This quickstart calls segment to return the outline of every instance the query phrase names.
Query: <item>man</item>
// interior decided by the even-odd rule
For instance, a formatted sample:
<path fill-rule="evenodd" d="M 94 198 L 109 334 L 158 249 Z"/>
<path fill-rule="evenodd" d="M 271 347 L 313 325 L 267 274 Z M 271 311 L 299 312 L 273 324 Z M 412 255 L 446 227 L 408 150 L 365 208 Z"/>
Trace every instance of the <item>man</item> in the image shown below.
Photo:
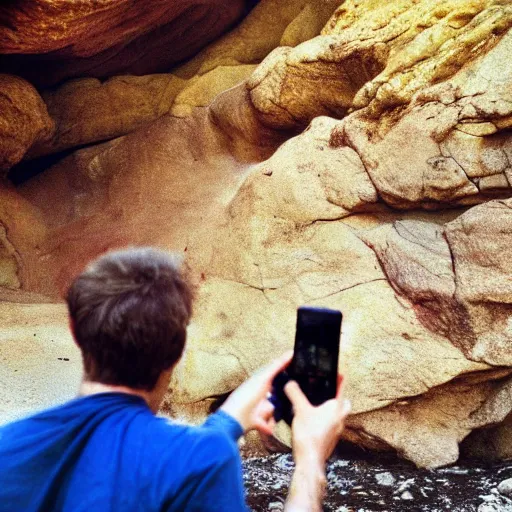
<path fill-rule="evenodd" d="M 84 374 L 78 399 L 0 428 L 0 512 L 67 511 L 246 511 L 237 439 L 245 432 L 255 429 L 268 434 L 272 429 L 272 406 L 267 399 L 273 377 L 290 362 L 291 354 L 286 354 L 261 370 L 232 393 L 222 407 L 199 427 L 179 425 L 155 416 L 169 384 L 171 374 L 184 349 L 187 326 L 192 312 L 192 292 L 174 260 L 164 252 L 143 248 L 109 253 L 90 265 L 72 284 L 67 295 L 71 329 L 83 356 Z M 286 511 L 320 511 L 325 482 L 324 465 L 340 434 L 349 405 L 342 398 L 340 385 L 337 397 L 318 407 L 311 406 L 296 383 L 287 384 L 286 392 L 294 406 L 295 416 L 292 426 L 293 452 L 296 465 Z"/>

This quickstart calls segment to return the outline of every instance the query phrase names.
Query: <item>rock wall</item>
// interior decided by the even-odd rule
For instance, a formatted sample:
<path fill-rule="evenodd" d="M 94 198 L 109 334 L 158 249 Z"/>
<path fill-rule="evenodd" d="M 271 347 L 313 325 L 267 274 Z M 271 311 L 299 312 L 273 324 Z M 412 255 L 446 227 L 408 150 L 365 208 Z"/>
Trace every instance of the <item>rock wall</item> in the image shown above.
<path fill-rule="evenodd" d="M 167 70 L 171 65 L 190 57 L 208 43 L 215 39 L 242 17 L 254 2 L 242 0 L 178 0 L 171 2 L 159 0 L 107 0 L 100 3 L 89 0 L 82 0 L 78 2 L 55 2 L 51 0 L 20 0 L 0 7 L 0 51 L 3 55 L 1 65 L 10 72 L 21 75 L 39 86 L 52 86 L 66 79 L 81 76 L 106 77 L 125 72 L 140 74 Z"/>
<path fill-rule="evenodd" d="M 348 377 L 347 393 L 354 403 L 345 438 L 373 450 L 393 450 L 420 466 L 433 467 L 456 461 L 462 440 L 466 451 L 485 455 L 484 440 L 496 439 L 489 457 L 510 457 L 510 375 L 512 371 L 512 215 L 512 64 L 512 6 L 499 0 L 399 0 L 383 3 L 372 0 L 336 2 L 290 0 L 279 4 L 262 0 L 237 27 L 171 73 L 113 77 L 104 82 L 89 77 L 65 83 L 56 89 L 42 90 L 38 105 L 8 116 L 11 126 L 21 126 L 16 116 L 31 115 L 47 123 L 20 138 L 26 159 L 88 144 L 21 186 L 0 189 L 0 283 L 11 290 L 6 300 L 13 302 L 17 293 L 38 293 L 55 300 L 88 260 L 110 248 L 133 244 L 150 244 L 184 253 L 199 292 L 185 357 L 175 373 L 166 406 L 176 414 L 197 419 L 205 414 L 212 403 L 277 354 L 293 345 L 295 308 L 303 303 L 338 308 L 344 312 L 340 365 Z M 6 83 L 22 83 L 26 94 L 37 95 L 28 83 L 11 76 Z M 281 425 L 275 436 L 288 443 L 289 432 Z"/>

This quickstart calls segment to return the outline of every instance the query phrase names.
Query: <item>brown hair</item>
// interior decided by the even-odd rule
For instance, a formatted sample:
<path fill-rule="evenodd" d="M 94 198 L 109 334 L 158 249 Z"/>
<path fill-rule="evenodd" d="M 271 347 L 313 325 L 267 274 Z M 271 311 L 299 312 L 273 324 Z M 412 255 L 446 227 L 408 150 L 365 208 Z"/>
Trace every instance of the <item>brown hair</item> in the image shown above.
<path fill-rule="evenodd" d="M 172 367 L 180 359 L 186 340 L 186 330 L 192 311 L 192 290 L 180 271 L 176 258 L 164 252 L 149 248 L 133 248 L 106 254 L 91 264 L 70 286 L 66 298 L 76 341 L 82 352 L 85 371 L 89 380 L 106 384 L 126 386 L 137 389 L 152 390 L 162 372 Z"/>

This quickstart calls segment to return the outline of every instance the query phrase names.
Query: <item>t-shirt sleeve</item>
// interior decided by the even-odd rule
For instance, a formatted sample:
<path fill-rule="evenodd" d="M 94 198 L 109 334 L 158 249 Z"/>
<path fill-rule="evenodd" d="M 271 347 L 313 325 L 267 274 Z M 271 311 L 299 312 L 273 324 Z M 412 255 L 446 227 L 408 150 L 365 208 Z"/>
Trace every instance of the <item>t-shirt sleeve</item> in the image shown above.
<path fill-rule="evenodd" d="M 243 434 L 243 429 L 239 422 L 230 415 L 224 411 L 219 410 L 208 417 L 202 427 L 212 430 L 216 430 L 224 432 L 236 442 Z"/>
<path fill-rule="evenodd" d="M 236 420 L 222 410 L 211 415 L 200 427 L 190 427 L 182 441 L 181 456 L 167 463 L 166 468 L 172 468 L 173 477 L 167 472 L 169 481 L 174 481 L 177 485 L 171 497 L 167 511 L 194 512 L 248 512 L 245 501 L 241 459 L 237 441 L 244 431 Z M 180 475 L 179 482 L 176 481 L 176 474 Z"/>
<path fill-rule="evenodd" d="M 225 451 L 225 453 L 231 452 L 213 466 L 207 469 L 201 477 L 186 507 L 186 512 L 246 512 L 249 510 L 246 505 L 245 498 L 240 455 L 237 447 L 235 453 L 232 446 L 221 446 L 227 442 L 226 437 L 217 435 L 208 441 L 216 443 L 217 450 Z"/>

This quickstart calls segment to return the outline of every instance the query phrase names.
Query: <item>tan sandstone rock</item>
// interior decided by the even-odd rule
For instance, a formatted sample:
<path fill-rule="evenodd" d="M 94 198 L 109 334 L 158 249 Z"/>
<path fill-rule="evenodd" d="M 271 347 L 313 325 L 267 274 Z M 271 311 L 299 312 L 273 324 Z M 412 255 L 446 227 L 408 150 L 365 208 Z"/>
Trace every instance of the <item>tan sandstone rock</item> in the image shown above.
<path fill-rule="evenodd" d="M 388 213 L 345 218 L 355 209 L 375 202 L 376 193 L 353 150 L 332 147 L 329 136 L 335 120 L 318 119 L 307 132 L 287 142 L 269 159 L 254 167 L 241 166 L 242 151 L 220 158 L 218 147 L 229 148 L 229 139 L 205 118 L 164 119 L 141 132 L 75 155 L 75 166 L 83 171 L 74 177 L 75 199 L 64 201 L 60 211 L 46 211 L 57 223 L 45 249 L 49 256 L 43 267 L 45 274 L 61 268 L 55 280 L 62 286 L 85 261 L 110 246 L 150 241 L 164 247 L 183 250 L 200 286 L 195 318 L 189 332 L 189 346 L 173 382 L 173 412 L 190 417 L 204 412 L 213 399 L 228 392 L 264 362 L 292 345 L 296 305 L 307 303 L 343 309 L 344 319 L 341 363 L 348 376 L 347 392 L 362 420 L 357 429 L 370 433 L 388 447 L 410 446 L 407 457 L 419 464 L 445 464 L 447 459 L 434 456 L 428 461 L 413 449 L 416 433 L 395 444 L 364 415 L 409 397 L 422 395 L 463 375 L 479 372 L 492 378 L 489 365 L 471 361 L 443 335 L 434 333 L 420 322 L 414 303 L 406 303 L 391 287 L 374 254 L 359 232 L 386 222 Z M 67 164 L 26 187 L 24 193 L 42 208 L 53 202 L 43 196 L 46 180 L 52 180 L 52 191 L 65 190 Z M 183 173 L 184 159 L 178 175 L 166 163 L 184 153 L 184 144 L 198 161 L 190 164 L 194 172 Z M 420 434 L 420 415 L 411 413 L 404 421 L 410 431 Z M 463 437 L 454 427 L 445 431 L 452 444 Z M 459 417 L 466 417 L 478 407 L 472 401 Z M 164 140 L 182 140 L 179 150 L 164 144 Z M 471 390 L 478 398 L 487 389 L 484 385 Z M 89 200 L 77 209 L 83 193 L 89 193 Z M 154 179 L 143 179 L 150 167 Z M 306 148 L 314 148 L 308 164 Z M 181 197 L 188 197 L 188 208 L 179 201 Z M 249 175 L 243 180 L 235 175 L 241 171 Z M 434 435 L 428 442 L 439 442 Z"/>
<path fill-rule="evenodd" d="M 406 108 L 394 107 L 381 113 L 379 119 L 372 119 L 367 108 L 352 114 L 333 130 L 332 143 L 342 147 L 348 145 L 359 154 L 369 175 L 382 200 L 393 207 L 408 208 L 419 206 L 429 209 L 446 204 L 474 204 L 491 198 L 510 194 L 510 159 L 512 139 L 508 131 L 498 126 L 506 126 L 511 115 L 512 94 L 511 87 L 512 65 L 501 65 L 499 74 L 495 70 L 512 49 L 512 32 L 508 32 L 488 53 L 482 55 L 447 81 L 421 90 Z M 466 127 L 490 124 L 494 127 L 491 133 L 481 135 L 469 134 Z M 405 146 L 407 151 L 396 151 Z"/>
<path fill-rule="evenodd" d="M 39 255 L 30 284 L 21 288 L 56 297 L 88 260 L 111 247 L 148 243 L 183 253 L 197 286 L 197 301 L 186 352 L 174 376 L 168 407 L 177 414 L 196 419 L 258 367 L 293 345 L 296 306 L 309 303 L 343 310 L 340 368 L 347 374 L 347 394 L 353 403 L 353 413 L 345 437 L 367 447 L 394 450 L 421 466 L 432 467 L 452 462 L 458 457 L 458 445 L 472 430 L 501 425 L 511 409 L 506 380 L 510 372 L 508 243 L 510 202 L 509 169 L 510 122 L 509 5 L 496 1 L 455 2 L 396 1 L 384 4 L 370 0 L 343 5 L 323 35 L 292 48 L 277 49 L 253 72 L 248 89 L 241 85 L 219 95 L 209 107 L 190 110 L 181 118 L 167 115 L 122 138 L 79 151 L 18 190 L 41 214 L 48 232 L 33 254 Z M 239 62 L 220 61 L 199 73 L 205 53 L 189 69 L 200 92 L 221 66 L 238 66 Z M 301 37 L 289 22 L 285 40 L 298 41 Z M 386 82 L 402 82 L 404 93 L 397 96 Z M 305 2 L 293 20 L 310 19 Z"/>
<path fill-rule="evenodd" d="M 509 256 L 511 212 L 510 200 L 489 202 L 471 209 L 443 227 L 424 222 L 397 222 L 366 234 L 365 239 L 376 252 L 387 277 L 395 289 L 414 304 L 420 321 L 434 332 L 443 333 L 471 359 L 498 366 L 510 366 L 512 362 L 510 323 L 512 294 L 510 283 Z"/>
<path fill-rule="evenodd" d="M 309 39 L 319 34 L 323 26 L 339 4 L 339 0 L 282 0 L 278 3 L 273 0 L 260 0 L 249 14 L 239 25 L 203 50 L 195 57 L 175 70 L 176 74 L 183 78 L 191 78 L 196 75 L 200 76 L 220 66 L 252 65 L 261 62 L 272 50 L 281 45 L 293 46 Z"/>
<path fill-rule="evenodd" d="M 47 90 L 42 93 L 50 115 L 55 122 L 56 128 L 52 138 L 35 144 L 27 154 L 26 159 L 34 158 L 71 148 L 104 141 L 127 134 L 171 112 L 181 118 L 191 114 L 195 107 L 208 106 L 218 94 L 244 81 L 254 71 L 255 65 L 220 66 L 205 74 L 188 80 L 182 79 L 172 74 L 160 74 L 140 76 L 119 76 L 113 77 L 104 82 L 94 78 L 88 78 L 71 80 L 55 90 Z"/>
<path fill-rule="evenodd" d="M 190 329 L 189 347 L 173 380 L 172 411 L 191 418 L 204 413 L 216 397 L 226 394 L 259 366 L 292 345 L 296 306 L 305 303 L 337 308 L 345 312 L 340 363 L 348 376 L 347 394 L 353 401 L 359 435 L 373 438 L 381 446 L 398 450 L 419 465 L 440 465 L 455 459 L 457 443 L 472 429 L 467 418 L 483 403 L 495 385 L 484 383 L 497 377 L 490 365 L 473 361 L 451 339 L 451 333 L 424 323 L 419 295 L 404 296 L 368 244 L 373 229 L 402 220 L 395 259 L 410 267 L 413 278 L 411 288 L 423 286 L 441 301 L 452 294 L 450 254 L 436 236 L 424 236 L 441 228 L 442 217 L 432 224 L 424 214 L 429 229 L 406 234 L 417 214 L 387 212 L 378 202 L 378 192 L 355 149 L 339 143 L 338 120 L 318 118 L 306 132 L 286 142 L 268 158 L 279 142 L 259 125 L 241 88 L 221 95 L 210 108 L 181 119 L 166 117 L 148 127 L 123 138 L 79 152 L 23 188 L 23 194 L 43 211 L 52 231 L 43 246 L 47 258 L 39 263 L 41 284 L 53 277 L 61 290 L 86 261 L 107 248 L 132 243 L 148 243 L 183 251 L 199 285 L 196 313 Z M 437 418 L 444 404 L 451 404 L 457 394 L 451 382 L 477 372 L 483 381 L 469 381 L 471 399 L 459 408 L 458 419 L 423 441 L 421 452 L 416 446 L 428 418 Z M 419 399 L 410 413 L 402 416 L 404 436 L 399 440 L 392 440 L 394 403 L 429 393 L 438 388 L 439 400 Z M 423 283 L 423 264 L 433 255 L 440 260 L 440 277 Z M 437 447 L 441 440 L 451 447 L 442 457 Z M 268 145 L 257 149 L 254 144 L 266 140 Z M 415 247 L 423 242 L 425 255 Z M 383 424 L 376 420 L 382 409 Z M 428 460 L 424 455 L 429 449 L 433 455 Z M 72 176 L 68 170 L 71 164 L 76 170 Z"/>
<path fill-rule="evenodd" d="M 190 115 L 195 107 L 206 107 L 221 93 L 245 81 L 255 69 L 256 65 L 241 65 L 232 66 L 219 66 L 204 74 L 195 76 L 189 80 L 184 88 L 176 97 L 171 110 L 172 114 L 181 117 Z"/>
<path fill-rule="evenodd" d="M 466 335 L 474 344 L 471 355 L 472 359 L 487 362 L 494 365 L 512 365 L 512 344 L 512 293 L 511 272 L 509 263 L 510 251 L 510 237 L 512 233 L 512 199 L 500 201 L 493 201 L 472 209 L 448 225 L 445 234 L 452 252 L 456 278 L 456 298 L 464 307 L 467 313 L 470 330 Z"/>
<path fill-rule="evenodd" d="M 0 302 L 0 352 L 1 356 L 0 373 L 0 392 L 2 396 L 0 403 L 0 423 L 8 422 L 42 409 L 59 404 L 76 396 L 82 374 L 82 365 L 80 353 L 73 341 L 68 327 L 67 310 L 63 304 L 31 304 Z"/>
<path fill-rule="evenodd" d="M 376 117 L 392 107 L 409 103 L 415 93 L 432 84 L 447 79 L 472 60 L 473 51 L 484 53 L 494 46 L 512 25 L 512 8 L 497 0 L 479 1 L 449 0 L 433 3 L 428 0 L 383 3 L 367 0 L 345 2 L 332 17 L 320 36 L 293 48 L 279 48 L 270 54 L 248 83 L 252 99 L 264 122 L 277 128 L 306 125 L 315 115 L 330 115 L 342 118 L 350 108 L 365 108 L 369 114 Z"/>
<path fill-rule="evenodd" d="M 483 410 L 488 399 L 499 386 L 497 382 L 487 381 L 477 386 L 464 383 L 453 383 L 434 390 L 418 398 L 400 401 L 390 407 L 362 415 L 356 415 L 348 419 L 346 437 L 351 441 L 370 446 L 375 443 L 391 447 L 405 458 L 411 460 L 420 467 L 435 467 L 455 463 L 459 456 L 459 444 L 471 431 L 475 425 L 472 419 L 473 415 L 479 414 L 484 424 L 491 424 L 498 420 L 499 416 Z M 510 411 L 510 403 L 505 405 Z"/>
<path fill-rule="evenodd" d="M 185 85 L 185 81 L 169 74 L 140 76 L 121 76 L 113 77 L 103 82 L 95 78 L 78 79 L 69 81 L 54 91 L 48 90 L 42 94 L 49 113 L 55 123 L 56 128 L 52 138 L 36 144 L 26 157 L 31 158 L 78 146 L 111 139 L 128 133 L 168 113 L 178 93 Z"/>
<path fill-rule="evenodd" d="M 46 236 L 46 226 L 39 211 L 16 192 L 14 188 L 8 185 L 0 185 L 0 300 L 2 300 L 2 294 L 7 290 L 16 290 L 22 287 L 30 291 L 34 285 L 33 277 L 37 271 L 39 256 L 39 248 Z"/>
<path fill-rule="evenodd" d="M 284 134 L 276 134 L 260 126 L 255 119 L 245 92 L 242 88 L 230 91 L 215 103 L 226 102 L 222 120 L 216 119 L 216 104 L 210 109 L 199 109 L 186 118 L 164 117 L 139 131 L 113 141 L 76 152 L 48 172 L 38 176 L 19 189 L 26 198 L 41 210 L 52 232 L 40 249 L 47 257 L 37 265 L 41 286 L 33 290 L 57 297 L 88 259 L 109 248 L 134 243 L 150 243 L 182 250 L 186 247 L 191 234 L 198 230 L 208 233 L 207 218 L 228 202 L 238 187 L 244 173 L 251 164 L 267 157 L 283 139 Z"/>
<path fill-rule="evenodd" d="M 0 177 L 4 176 L 10 168 L 21 160 L 26 152 L 36 141 L 48 139 L 52 133 L 54 125 L 48 114 L 46 106 L 34 87 L 21 78 L 9 75 L 0 74 Z"/>

